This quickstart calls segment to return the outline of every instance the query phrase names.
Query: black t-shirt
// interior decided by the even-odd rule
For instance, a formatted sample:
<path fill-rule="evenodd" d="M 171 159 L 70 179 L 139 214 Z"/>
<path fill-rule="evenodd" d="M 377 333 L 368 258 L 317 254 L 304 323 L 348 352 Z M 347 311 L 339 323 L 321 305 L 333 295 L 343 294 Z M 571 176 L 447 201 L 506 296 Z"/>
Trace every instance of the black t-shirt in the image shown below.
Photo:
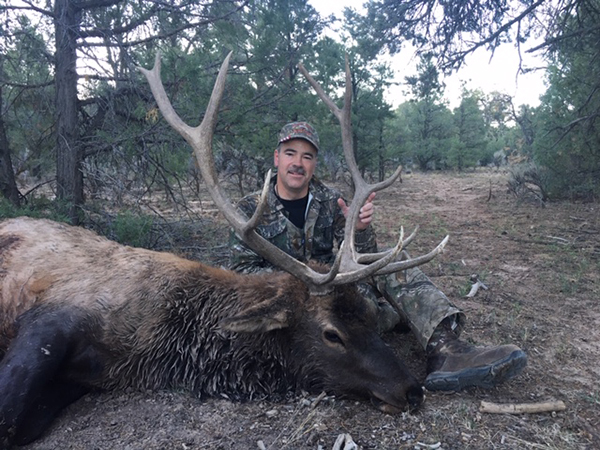
<path fill-rule="evenodd" d="M 306 196 L 300 199 L 294 200 L 287 200 L 283 199 L 278 196 L 278 198 L 284 207 L 288 214 L 288 218 L 294 225 L 300 229 L 303 229 L 305 222 L 306 211 L 309 195 Z"/>

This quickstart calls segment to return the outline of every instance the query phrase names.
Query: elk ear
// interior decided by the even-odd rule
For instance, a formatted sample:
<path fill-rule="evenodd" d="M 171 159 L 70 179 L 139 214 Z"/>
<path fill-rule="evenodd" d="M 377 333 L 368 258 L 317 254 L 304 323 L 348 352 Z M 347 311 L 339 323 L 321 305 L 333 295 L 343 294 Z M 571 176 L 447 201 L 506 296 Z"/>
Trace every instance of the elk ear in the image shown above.
<path fill-rule="evenodd" d="M 247 308 L 235 316 L 223 319 L 220 323 L 223 328 L 229 331 L 251 333 L 263 333 L 278 329 L 282 329 L 288 327 L 291 313 L 288 303 L 280 297 L 276 297 Z"/>

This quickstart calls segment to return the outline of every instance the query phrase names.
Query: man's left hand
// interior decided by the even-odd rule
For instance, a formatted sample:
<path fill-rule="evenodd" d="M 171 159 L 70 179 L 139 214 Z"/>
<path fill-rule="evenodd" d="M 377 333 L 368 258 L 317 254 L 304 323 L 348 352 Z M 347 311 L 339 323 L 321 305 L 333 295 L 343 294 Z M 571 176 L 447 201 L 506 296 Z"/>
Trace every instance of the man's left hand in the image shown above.
<path fill-rule="evenodd" d="M 372 202 L 376 195 L 373 191 L 369 196 L 360 210 L 360 211 L 356 226 L 356 230 L 359 231 L 364 230 L 369 227 L 370 223 L 372 222 L 374 210 L 374 206 Z M 345 202 L 342 198 L 338 199 L 338 204 L 346 218 L 348 214 L 349 208 Z"/>

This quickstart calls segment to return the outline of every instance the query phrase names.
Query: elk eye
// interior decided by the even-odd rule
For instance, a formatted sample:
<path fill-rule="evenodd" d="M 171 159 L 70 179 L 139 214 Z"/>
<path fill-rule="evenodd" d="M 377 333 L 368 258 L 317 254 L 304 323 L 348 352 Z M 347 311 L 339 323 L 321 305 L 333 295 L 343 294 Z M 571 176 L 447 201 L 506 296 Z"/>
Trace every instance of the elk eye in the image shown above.
<path fill-rule="evenodd" d="M 328 331 L 324 331 L 324 336 L 326 340 L 332 343 L 344 346 L 344 343 L 340 336 L 335 332 L 334 331 L 326 330 Z"/>

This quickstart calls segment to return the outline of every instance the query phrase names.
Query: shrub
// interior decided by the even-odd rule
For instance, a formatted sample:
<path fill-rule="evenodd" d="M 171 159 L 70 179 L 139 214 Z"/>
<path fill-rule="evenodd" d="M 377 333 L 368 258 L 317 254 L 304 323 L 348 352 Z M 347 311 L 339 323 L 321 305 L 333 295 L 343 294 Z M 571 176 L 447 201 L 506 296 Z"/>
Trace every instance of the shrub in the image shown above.
<path fill-rule="evenodd" d="M 112 238 L 119 243 L 136 247 L 140 247 L 153 248 L 153 231 L 154 219 L 149 216 L 141 214 L 136 214 L 127 210 L 123 212 L 119 212 L 108 226 L 110 228 L 104 234 Z"/>
<path fill-rule="evenodd" d="M 532 200 L 544 204 L 548 199 L 548 177 L 547 170 L 537 164 L 530 162 L 513 165 L 509 170 L 508 189 L 519 201 Z"/>

